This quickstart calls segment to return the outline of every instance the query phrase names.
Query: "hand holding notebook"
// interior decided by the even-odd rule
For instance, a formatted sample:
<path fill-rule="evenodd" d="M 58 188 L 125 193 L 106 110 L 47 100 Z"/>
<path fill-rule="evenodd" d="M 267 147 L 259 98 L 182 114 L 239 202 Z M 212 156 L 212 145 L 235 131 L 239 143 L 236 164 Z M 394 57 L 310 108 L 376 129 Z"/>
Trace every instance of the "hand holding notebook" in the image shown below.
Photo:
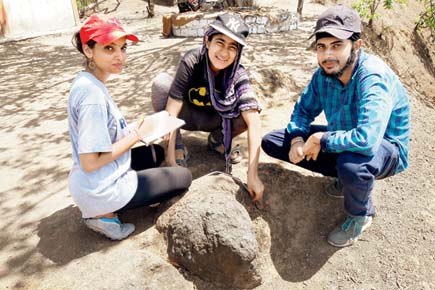
<path fill-rule="evenodd" d="M 183 126 L 185 123 L 184 121 L 178 118 L 169 115 L 168 111 L 161 111 L 151 115 L 140 117 L 139 121 L 131 123 L 128 127 L 132 131 L 136 129 L 142 143 L 148 146 L 158 139 Z"/>

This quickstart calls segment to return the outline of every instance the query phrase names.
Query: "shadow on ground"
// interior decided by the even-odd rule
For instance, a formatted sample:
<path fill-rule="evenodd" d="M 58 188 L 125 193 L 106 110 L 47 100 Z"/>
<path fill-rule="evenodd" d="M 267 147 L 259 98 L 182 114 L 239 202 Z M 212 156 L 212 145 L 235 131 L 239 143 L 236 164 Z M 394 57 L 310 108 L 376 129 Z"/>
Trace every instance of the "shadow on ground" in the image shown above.
<path fill-rule="evenodd" d="M 47 217 L 35 220 L 33 213 L 49 200 L 63 195 L 69 199 L 66 182 L 72 161 L 67 121 L 67 101 L 69 89 L 75 76 L 82 68 L 83 58 L 70 43 L 70 37 L 50 38 L 53 43 L 45 43 L 45 38 L 41 38 L 7 42 L 0 45 L 0 85 L 3 99 L 1 104 L 0 129 L 4 143 L 0 148 L 0 166 L 7 168 L 9 175 L 3 176 L 4 187 L 0 193 L 0 212 L 3 217 L 2 227 L 3 231 L 0 241 L 2 251 L 10 252 L 0 270 L 0 278 L 15 275 L 27 276 L 48 270 L 51 266 L 38 258 L 38 252 L 57 265 L 63 265 L 73 260 L 97 251 L 103 251 L 112 246 L 113 243 L 88 230 L 82 223 L 78 209 L 72 206 L 61 209 Z M 163 42 L 161 47 L 150 48 L 145 41 L 130 48 L 129 65 L 124 72 L 108 84 L 109 89 L 127 119 L 134 120 L 139 114 L 150 111 L 151 106 L 149 92 L 153 76 L 162 71 L 174 72 L 181 53 L 194 43 L 194 39 L 181 39 L 170 46 Z M 137 227 L 136 234 L 152 225 L 152 217 L 148 218 L 149 212 L 135 214 L 125 213 L 126 219 L 134 220 Z M 143 26 L 141 34 L 159 35 L 159 30 Z M 36 248 L 30 238 L 36 230 L 40 239 Z M 147 216 L 144 220 L 140 219 L 141 214 Z M 11 200 L 18 200 L 15 204 Z"/>
<path fill-rule="evenodd" d="M 95 252 L 105 251 L 118 243 L 116 241 L 112 241 L 89 229 L 83 223 L 79 209 L 74 206 L 68 206 L 41 220 L 38 229 L 38 235 L 40 239 L 36 249 L 45 257 L 53 262 L 58 266 L 64 265 L 74 260 Z M 130 210 L 119 215 L 123 221 L 135 224 L 136 229 L 132 236 L 137 235 L 145 231 L 154 225 L 154 218 L 156 210 L 153 208 L 146 207 L 138 209 Z"/>
<path fill-rule="evenodd" d="M 253 203 L 248 193 L 241 187 L 236 194 L 236 199 L 246 208 L 255 227 L 259 227 L 265 223 L 254 223 L 259 219 L 263 219 L 268 225 L 270 232 L 270 248 L 260 246 L 260 252 L 257 259 L 269 255 L 275 269 L 283 280 L 296 283 L 308 280 L 319 272 L 338 249 L 328 244 L 326 238 L 328 234 L 341 220 L 344 216 L 342 209 L 342 200 L 330 198 L 323 193 L 323 189 L 331 180 L 320 175 L 308 175 L 286 168 L 279 164 L 269 163 L 262 163 L 259 168 L 260 174 L 266 189 L 263 205 L 257 205 Z M 192 281 L 199 290 L 220 289 L 218 284 L 211 288 L 210 284 L 181 269 L 180 271 L 188 281 Z M 192 157 L 191 164 L 195 164 L 206 157 L 201 153 Z M 269 238 L 257 234 L 258 244 L 264 246 Z M 256 228 L 256 232 L 263 232 L 263 228 Z"/>
<path fill-rule="evenodd" d="M 270 255 L 275 267 L 281 278 L 287 281 L 296 282 L 308 280 L 319 271 L 328 260 L 337 250 L 326 242 L 326 236 L 339 221 L 342 216 L 342 200 L 333 200 L 325 195 L 322 190 L 329 179 L 321 176 L 307 176 L 295 171 L 288 170 L 278 164 L 268 163 L 260 165 L 260 173 L 266 188 L 263 210 L 259 210 L 252 206 L 245 194 L 242 201 L 247 207 L 253 221 L 259 214 L 268 224 L 270 229 L 271 241 Z"/>

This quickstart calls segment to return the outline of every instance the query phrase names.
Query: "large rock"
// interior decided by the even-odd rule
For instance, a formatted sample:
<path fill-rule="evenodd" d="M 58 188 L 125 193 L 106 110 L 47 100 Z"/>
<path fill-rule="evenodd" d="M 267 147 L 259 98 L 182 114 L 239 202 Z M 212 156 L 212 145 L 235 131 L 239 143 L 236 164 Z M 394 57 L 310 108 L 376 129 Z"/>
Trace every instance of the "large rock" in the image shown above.
<path fill-rule="evenodd" d="M 258 252 L 258 246 L 249 215 L 246 210 L 235 198 L 236 193 L 242 189 L 231 177 L 223 174 L 207 175 L 195 180 L 187 193 L 157 219 L 157 229 L 165 234 L 168 245 L 168 254 L 170 259 L 184 267 L 192 273 L 204 279 L 222 284 L 227 287 L 252 288 L 261 284 L 261 278 L 253 261 L 256 257 Z"/>

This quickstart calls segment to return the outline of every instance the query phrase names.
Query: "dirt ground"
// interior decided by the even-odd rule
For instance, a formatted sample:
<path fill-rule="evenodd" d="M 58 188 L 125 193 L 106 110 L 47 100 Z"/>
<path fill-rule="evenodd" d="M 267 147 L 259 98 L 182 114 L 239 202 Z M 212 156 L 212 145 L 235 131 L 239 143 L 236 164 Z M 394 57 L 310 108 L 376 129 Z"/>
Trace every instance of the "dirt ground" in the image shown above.
<path fill-rule="evenodd" d="M 72 32 L 0 44 L 0 130 L 2 138 L 0 145 L 0 250 L 0 289 L 221 289 L 167 263 L 165 243 L 153 225 L 160 209 L 150 208 L 134 210 L 124 215 L 123 220 L 135 223 L 137 230 L 129 239 L 121 242 L 111 242 L 85 228 L 67 190 L 67 178 L 72 162 L 67 122 L 66 102 L 71 82 L 81 67 L 82 58 L 69 43 Z M 307 289 L 435 289 L 435 138 L 433 133 L 435 121 L 435 79 L 427 71 L 412 41 L 412 22 L 418 13 L 419 5 L 411 0 L 409 6 L 391 14 L 382 24 L 384 34 L 370 43 L 369 48 L 385 56 L 408 87 L 412 111 L 410 166 L 407 171 L 391 178 L 377 182 L 374 194 L 377 215 L 372 226 L 355 246 L 343 249 L 332 248 L 325 241 L 327 234 L 343 217 L 341 201 L 327 199 L 322 192 L 329 179 L 268 157 L 263 153 L 260 159 L 260 175 L 266 187 L 264 207 L 257 210 L 245 196 L 241 200 L 250 214 L 257 237 L 261 240 L 259 258 L 265 280 L 256 290 Z M 249 72 L 264 109 L 261 115 L 264 133 L 284 127 L 288 121 L 295 100 L 317 66 L 314 53 L 306 48 L 316 17 L 326 7 L 308 1 L 304 8 L 304 18 L 298 30 L 282 33 L 249 36 L 249 45 L 242 60 Z M 174 72 L 181 53 L 200 44 L 202 39 L 161 38 L 161 15 L 176 8 L 156 6 L 156 18 L 146 19 L 145 2 L 140 0 L 123 0 L 115 14 L 133 31 L 137 33 L 142 42 L 128 48 L 128 66 L 122 74 L 111 79 L 108 87 L 127 119 L 134 120 L 141 112 L 151 112 L 150 89 L 152 78 L 160 71 Z M 223 170 L 224 164 L 218 157 L 207 153 L 205 133 L 185 132 L 185 143 L 193 154 L 188 163 L 195 179 L 214 170 Z M 266 1 L 273 5 L 295 11 L 297 1 Z M 234 167 L 234 175 L 246 180 L 246 159 Z M 246 148 L 246 134 L 235 140 Z"/>

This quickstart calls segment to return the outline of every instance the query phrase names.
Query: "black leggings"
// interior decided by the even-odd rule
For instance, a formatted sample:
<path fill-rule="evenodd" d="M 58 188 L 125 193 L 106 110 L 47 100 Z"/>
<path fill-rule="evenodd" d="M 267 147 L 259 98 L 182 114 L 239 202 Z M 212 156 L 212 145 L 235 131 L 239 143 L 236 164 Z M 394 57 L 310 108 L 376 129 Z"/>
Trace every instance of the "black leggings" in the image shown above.
<path fill-rule="evenodd" d="M 123 207 L 119 211 L 141 207 L 166 200 L 183 193 L 187 190 L 191 183 L 192 179 L 191 173 L 188 169 L 180 167 L 157 167 L 164 161 L 164 149 L 158 145 L 153 145 L 149 146 L 144 146 L 133 148 L 131 152 L 131 166 L 133 170 L 137 171 L 138 181 L 138 186 L 135 194 L 128 204 Z"/>

